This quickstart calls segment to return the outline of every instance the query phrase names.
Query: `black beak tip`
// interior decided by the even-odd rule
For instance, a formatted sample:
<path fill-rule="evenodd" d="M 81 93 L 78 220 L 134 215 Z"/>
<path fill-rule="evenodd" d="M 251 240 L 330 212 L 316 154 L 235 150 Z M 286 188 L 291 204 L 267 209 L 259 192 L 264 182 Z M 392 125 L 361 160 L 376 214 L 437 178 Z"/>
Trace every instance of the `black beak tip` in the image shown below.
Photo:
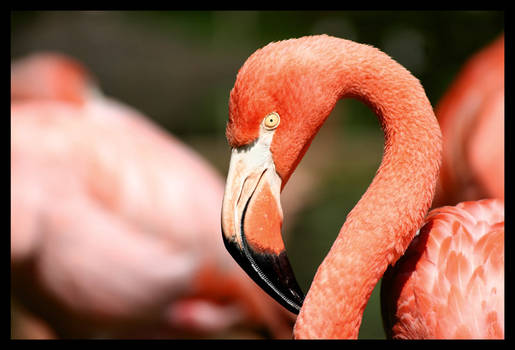
<path fill-rule="evenodd" d="M 298 315 L 304 299 L 304 295 L 297 282 L 285 251 L 283 251 L 279 254 L 257 252 L 249 247 L 243 235 L 243 247 L 240 247 L 236 241 L 229 239 L 224 234 L 223 237 L 225 247 L 236 261 L 253 280 L 265 291 L 278 302 L 291 312 Z"/>
<path fill-rule="evenodd" d="M 258 253 L 249 248 L 249 253 L 252 255 L 254 268 L 260 277 L 261 281 L 260 286 L 264 289 L 281 304 L 293 313 L 298 314 L 303 303 L 304 299 L 304 294 L 298 284 L 285 251 L 283 251 L 279 254 L 267 253 Z"/>

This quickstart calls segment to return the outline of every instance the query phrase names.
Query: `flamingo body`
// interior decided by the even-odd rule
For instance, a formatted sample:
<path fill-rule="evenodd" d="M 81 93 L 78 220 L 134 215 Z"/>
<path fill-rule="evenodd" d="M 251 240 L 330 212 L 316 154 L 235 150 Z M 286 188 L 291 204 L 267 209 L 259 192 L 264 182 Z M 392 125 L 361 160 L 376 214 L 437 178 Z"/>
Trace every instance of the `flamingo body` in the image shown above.
<path fill-rule="evenodd" d="M 422 338 L 456 339 L 460 338 L 473 339 L 504 338 L 504 205 L 501 200 L 492 199 L 466 202 L 453 206 L 445 206 L 431 211 L 426 218 L 418 236 L 413 240 L 405 255 L 383 276 L 382 289 L 383 315 L 385 319 L 385 329 L 390 337 L 397 338 L 417 339 Z"/>
<path fill-rule="evenodd" d="M 223 183 L 216 171 L 193 150 L 149 121 L 138 111 L 102 95 L 78 63 L 62 56 L 45 54 L 33 56 L 13 65 L 11 85 L 14 91 L 11 104 L 11 260 L 13 293 L 28 309 L 44 319 L 61 337 L 208 337 L 242 327 L 269 329 L 271 336 L 282 336 L 289 330 L 289 315 L 273 303 L 269 296 L 252 288 L 252 283 L 230 258 L 218 239 L 220 201 L 223 195 Z M 71 92 L 60 86 L 78 80 L 80 72 L 82 79 Z M 25 93 L 22 89 L 30 75 L 33 82 Z"/>

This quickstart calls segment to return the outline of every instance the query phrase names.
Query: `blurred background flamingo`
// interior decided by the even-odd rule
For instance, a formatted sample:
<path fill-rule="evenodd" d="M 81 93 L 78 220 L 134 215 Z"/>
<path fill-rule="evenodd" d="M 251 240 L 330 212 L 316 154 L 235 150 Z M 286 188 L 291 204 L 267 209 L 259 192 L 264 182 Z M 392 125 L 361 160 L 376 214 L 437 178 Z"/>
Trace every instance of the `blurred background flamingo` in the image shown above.
<path fill-rule="evenodd" d="M 438 187 L 433 206 L 453 205 L 463 201 L 487 198 L 497 198 L 504 199 L 504 34 L 468 60 L 445 95 L 438 104 L 435 111 L 442 130 L 444 145 L 442 167 Z"/>
<path fill-rule="evenodd" d="M 237 336 L 240 331 L 247 337 L 264 336 L 283 337 L 289 335 L 291 319 L 268 296 L 252 287 L 252 283 L 226 253 L 218 233 L 223 183 L 216 171 L 194 151 L 149 121 L 136 110 L 103 96 L 84 67 L 66 56 L 43 52 L 20 60 L 11 65 L 11 264 L 13 296 L 25 307 L 48 323 L 58 337 L 194 337 Z"/>
<path fill-rule="evenodd" d="M 228 93 L 234 84 L 234 78 L 241 64 L 255 49 L 269 42 L 312 34 L 328 34 L 370 44 L 384 51 L 412 72 L 422 83 L 433 106 L 440 100 L 466 59 L 496 38 L 504 28 L 504 12 L 497 11 L 219 11 L 12 11 L 11 16 L 11 59 L 18 59 L 38 51 L 59 51 L 77 58 L 95 73 L 105 94 L 130 104 L 206 158 L 220 174 L 226 174 L 230 154 L 224 136 L 228 111 Z M 284 233 L 291 263 L 302 289 L 307 290 L 318 266 L 329 249 L 341 224 L 341 215 L 352 208 L 368 186 L 381 160 L 383 140 L 376 118 L 368 107 L 357 101 L 348 100 L 338 104 L 282 193 L 282 202 L 285 216 Z M 375 288 L 367 305 L 360 330 L 360 338 L 384 338 L 379 299 L 379 288 Z M 35 329 L 19 321 L 31 315 L 15 301 L 11 313 L 11 337 L 35 337 Z M 343 163 L 341 159 L 353 159 Z M 434 67 L 440 71 L 435 75 Z"/>

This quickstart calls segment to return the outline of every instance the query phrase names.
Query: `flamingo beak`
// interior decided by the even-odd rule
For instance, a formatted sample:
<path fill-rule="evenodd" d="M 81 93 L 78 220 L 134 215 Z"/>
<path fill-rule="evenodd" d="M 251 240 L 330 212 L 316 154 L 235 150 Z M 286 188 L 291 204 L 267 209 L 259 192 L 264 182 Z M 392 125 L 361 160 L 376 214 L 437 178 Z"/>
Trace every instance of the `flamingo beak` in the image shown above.
<path fill-rule="evenodd" d="M 304 298 L 302 291 L 298 285 L 286 254 L 281 232 L 283 214 L 280 202 L 281 179 L 275 170 L 268 142 L 260 138 L 251 145 L 233 149 L 222 207 L 222 230 L 224 242 L 227 249 L 236 261 L 257 284 L 271 296 L 291 312 L 298 314 Z"/>

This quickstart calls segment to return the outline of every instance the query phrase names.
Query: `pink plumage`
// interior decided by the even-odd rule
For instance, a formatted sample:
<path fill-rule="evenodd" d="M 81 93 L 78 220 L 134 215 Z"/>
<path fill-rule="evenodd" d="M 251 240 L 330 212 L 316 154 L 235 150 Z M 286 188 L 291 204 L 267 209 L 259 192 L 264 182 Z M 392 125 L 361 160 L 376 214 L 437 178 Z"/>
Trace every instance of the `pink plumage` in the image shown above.
<path fill-rule="evenodd" d="M 385 274 L 382 287 L 385 328 L 388 334 L 395 338 L 442 338 L 446 339 L 463 338 L 473 339 L 504 338 L 504 204 L 502 200 L 492 199 L 472 202 L 463 202 L 455 206 L 446 206 L 431 211 L 418 235 L 412 242 L 406 253 L 394 267 Z"/>

